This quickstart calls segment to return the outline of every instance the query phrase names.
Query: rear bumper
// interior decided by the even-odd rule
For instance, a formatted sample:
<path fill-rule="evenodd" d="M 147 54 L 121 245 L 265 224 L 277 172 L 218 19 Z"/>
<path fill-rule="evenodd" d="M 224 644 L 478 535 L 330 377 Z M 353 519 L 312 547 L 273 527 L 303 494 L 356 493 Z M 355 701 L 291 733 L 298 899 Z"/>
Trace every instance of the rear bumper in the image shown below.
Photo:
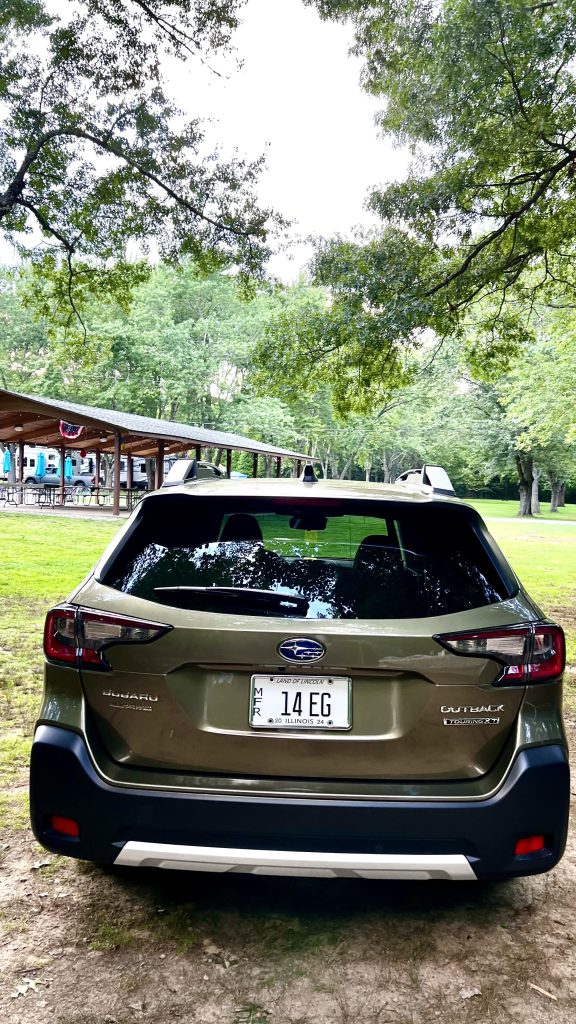
<path fill-rule="evenodd" d="M 248 871 L 253 873 L 404 878 L 501 878 L 550 870 L 562 856 L 566 839 L 569 796 L 569 772 L 565 748 L 559 745 L 528 748 L 518 754 L 499 792 L 485 800 L 416 801 L 311 799 L 210 795 L 188 791 L 165 791 L 109 785 L 97 773 L 81 735 L 60 727 L 41 725 L 36 732 L 31 758 L 31 818 L 36 839 L 53 852 L 99 862 L 212 871 Z M 545 849 L 529 856 L 513 856 L 516 840 L 533 835 L 545 836 Z M 65 837 L 49 827 L 53 814 L 79 822 L 79 837 Z"/>

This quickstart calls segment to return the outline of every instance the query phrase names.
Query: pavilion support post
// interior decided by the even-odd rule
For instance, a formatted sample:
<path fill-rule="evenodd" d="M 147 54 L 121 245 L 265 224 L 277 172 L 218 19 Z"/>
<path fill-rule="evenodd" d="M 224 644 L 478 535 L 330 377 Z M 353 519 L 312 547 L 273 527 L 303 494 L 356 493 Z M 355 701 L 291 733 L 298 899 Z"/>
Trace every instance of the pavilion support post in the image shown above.
<path fill-rule="evenodd" d="M 302 462 L 300 459 L 296 460 L 296 477 L 300 477 L 302 470 Z"/>
<path fill-rule="evenodd" d="M 120 434 L 116 432 L 114 439 L 114 468 L 113 491 L 113 515 L 117 516 L 120 512 L 120 486 L 121 464 L 121 441 Z"/>
<path fill-rule="evenodd" d="M 20 439 L 18 443 L 18 463 L 19 461 L 18 470 L 17 481 L 19 485 L 18 498 L 18 503 L 23 505 L 24 499 L 23 487 L 24 473 L 24 440 Z"/>
<path fill-rule="evenodd" d="M 258 475 L 258 454 L 253 452 L 252 475 L 255 479 Z"/>
<path fill-rule="evenodd" d="M 133 488 L 133 459 L 130 453 L 127 456 L 127 488 L 130 492 Z"/>
<path fill-rule="evenodd" d="M 226 451 L 226 475 L 229 480 L 231 476 L 232 466 L 232 451 L 228 448 Z"/>
<path fill-rule="evenodd" d="M 195 458 L 198 463 L 201 459 L 202 455 L 202 449 L 200 445 L 196 445 L 195 448 Z"/>
<path fill-rule="evenodd" d="M 164 477 L 164 452 L 165 446 L 164 441 L 158 441 L 157 451 L 155 473 L 155 488 L 159 489 L 162 485 Z"/>
<path fill-rule="evenodd" d="M 63 507 L 65 503 L 65 467 L 66 449 L 63 443 L 60 447 L 60 503 Z"/>
<path fill-rule="evenodd" d="M 101 452 L 99 448 L 96 452 L 95 469 L 95 476 L 96 498 L 98 502 L 100 484 L 101 462 Z"/>
<path fill-rule="evenodd" d="M 281 474 L 281 457 L 277 457 L 276 460 L 276 469 L 275 474 L 277 478 L 279 478 Z"/>

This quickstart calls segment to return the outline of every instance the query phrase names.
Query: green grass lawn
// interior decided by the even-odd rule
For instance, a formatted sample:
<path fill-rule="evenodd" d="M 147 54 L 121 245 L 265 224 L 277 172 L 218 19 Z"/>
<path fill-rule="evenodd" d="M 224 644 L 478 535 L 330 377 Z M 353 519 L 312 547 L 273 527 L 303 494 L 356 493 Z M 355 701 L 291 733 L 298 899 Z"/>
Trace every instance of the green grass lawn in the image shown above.
<path fill-rule="evenodd" d="M 2 723 L 0 737 L 0 822 L 26 826 L 28 819 L 25 792 L 9 792 L 10 784 L 27 764 L 31 736 L 42 692 L 42 632 L 47 607 L 63 599 L 93 566 L 120 524 L 34 515 L 0 513 L 0 534 L 2 538 L 2 571 L 0 575 L 0 714 Z"/>
<path fill-rule="evenodd" d="M 36 599 L 52 602 L 62 599 L 88 572 L 122 523 L 102 522 L 53 516 L 0 513 L 0 529 L 3 542 L 2 569 L 0 576 L 0 598 L 20 597 L 25 600 Z"/>
<path fill-rule="evenodd" d="M 63 599 L 91 568 L 121 524 L 24 514 L 0 513 L 3 559 L 0 581 L 0 712 L 2 719 L 0 738 L 0 773 L 6 786 L 26 763 L 32 730 L 42 690 L 42 628 L 47 607 Z M 567 632 L 569 663 L 576 664 L 576 528 L 566 523 L 549 523 L 543 520 L 522 519 L 510 522 L 496 520 L 490 524 L 492 532 L 527 589 L 547 614 L 561 623 Z M 3 804 L 7 818 L 26 822 L 25 797 L 20 793 L 17 806 L 6 806 L 7 797 L 0 798 L 0 818 Z"/>
<path fill-rule="evenodd" d="M 482 499 L 478 500 L 472 499 L 463 499 L 469 504 L 476 508 L 484 518 L 501 517 L 518 517 L 518 501 L 514 500 Z M 550 513 L 550 502 L 541 502 L 541 511 L 540 516 L 534 518 L 549 518 L 554 521 L 560 522 L 565 521 L 576 521 L 576 505 L 568 504 L 554 513 Z"/>

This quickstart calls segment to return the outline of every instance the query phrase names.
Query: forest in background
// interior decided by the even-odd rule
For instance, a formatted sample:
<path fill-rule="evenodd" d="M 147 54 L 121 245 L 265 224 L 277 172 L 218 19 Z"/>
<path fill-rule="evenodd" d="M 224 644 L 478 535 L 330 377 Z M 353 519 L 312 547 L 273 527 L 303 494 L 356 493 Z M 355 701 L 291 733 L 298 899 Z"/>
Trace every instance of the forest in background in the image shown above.
<path fill-rule="evenodd" d="M 262 287 L 249 301 L 240 295 L 234 278 L 221 271 L 206 277 L 190 262 L 178 270 L 160 264 L 136 290 L 128 312 L 109 299 L 92 301 L 86 314 L 87 336 L 83 350 L 71 352 L 67 340 L 23 304 L 19 276 L 5 272 L 0 281 L 0 381 L 3 388 L 241 433 L 265 442 L 304 450 L 318 460 L 324 477 L 391 482 L 405 470 L 426 463 L 444 465 L 460 493 L 507 498 L 519 492 L 524 512 L 537 511 L 537 494 L 551 496 L 554 508 L 576 482 L 576 440 L 572 397 L 576 380 L 576 320 L 570 310 L 547 310 L 535 335 L 500 373 L 473 372 L 467 337 L 437 343 L 432 339 L 405 362 L 405 384 L 371 413 L 336 414 L 333 385 L 325 378 L 313 393 L 296 378 L 284 377 L 271 386 L 270 348 L 277 349 L 288 325 L 327 307 L 328 291 L 302 282 L 290 288 Z M 246 456 L 235 454 L 234 468 L 250 472 Z"/>

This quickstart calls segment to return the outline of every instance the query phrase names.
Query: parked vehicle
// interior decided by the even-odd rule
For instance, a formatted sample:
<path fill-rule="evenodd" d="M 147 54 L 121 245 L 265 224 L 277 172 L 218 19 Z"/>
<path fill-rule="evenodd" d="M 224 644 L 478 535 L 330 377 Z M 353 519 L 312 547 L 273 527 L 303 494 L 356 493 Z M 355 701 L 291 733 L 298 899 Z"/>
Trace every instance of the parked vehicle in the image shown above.
<path fill-rule="evenodd" d="M 95 477 L 80 473 L 73 473 L 71 477 L 65 477 L 65 486 L 72 487 L 79 492 L 88 491 L 92 491 L 96 489 L 96 481 Z M 61 483 L 61 479 L 60 472 L 52 472 L 46 473 L 43 478 L 35 481 L 49 487 L 60 487 Z"/>
<path fill-rule="evenodd" d="M 148 490 L 148 478 L 146 468 L 146 463 L 145 459 L 133 458 L 132 482 L 134 489 L 143 490 Z M 197 479 L 211 479 L 225 477 L 226 473 L 224 467 L 216 466 L 206 461 L 200 460 L 197 464 Z M 126 488 L 128 484 L 127 458 L 123 456 L 121 461 L 120 484 L 122 488 Z M 167 457 L 164 461 L 164 472 L 166 476 L 177 459 L 173 457 Z M 105 475 L 101 474 L 100 479 L 101 484 L 104 484 Z M 112 470 L 111 479 L 113 485 L 114 473 Z"/>
<path fill-rule="evenodd" d="M 226 471 L 223 466 L 214 464 L 204 460 L 192 460 L 188 458 L 183 458 L 179 459 L 173 458 L 167 458 L 164 462 L 164 474 L 166 479 L 175 464 L 186 462 L 187 466 L 194 462 L 195 469 L 195 479 L 226 479 Z"/>
<path fill-rule="evenodd" d="M 106 864 L 331 877 L 489 879 L 545 872 L 560 861 L 566 841 L 570 773 L 561 712 L 564 636 L 527 595 L 475 510 L 416 481 L 390 486 L 315 479 L 309 466 L 302 479 L 194 480 L 145 496 L 88 578 L 47 615 L 45 631 L 46 685 L 31 757 L 31 817 L 36 838 L 50 851 Z"/>
<path fill-rule="evenodd" d="M 134 457 L 132 461 L 132 487 L 139 490 L 146 490 L 148 487 L 148 480 L 145 459 Z M 120 487 L 125 489 L 128 485 L 128 457 L 122 456 L 120 462 Z M 102 485 L 105 481 L 105 475 L 101 472 L 100 479 Z M 110 479 L 112 484 L 114 480 L 114 471 L 112 470 Z"/>
<path fill-rule="evenodd" d="M 24 484 L 30 486 L 37 484 L 52 487 L 59 487 L 61 482 L 60 471 L 60 452 L 55 449 L 24 447 Z M 77 491 L 94 490 L 96 483 L 94 473 L 83 473 L 82 468 L 82 460 L 78 453 L 67 451 L 65 462 L 69 463 L 70 472 L 67 476 L 65 471 L 65 485 L 74 487 Z M 44 463 L 40 464 L 40 452 L 44 452 Z"/>

